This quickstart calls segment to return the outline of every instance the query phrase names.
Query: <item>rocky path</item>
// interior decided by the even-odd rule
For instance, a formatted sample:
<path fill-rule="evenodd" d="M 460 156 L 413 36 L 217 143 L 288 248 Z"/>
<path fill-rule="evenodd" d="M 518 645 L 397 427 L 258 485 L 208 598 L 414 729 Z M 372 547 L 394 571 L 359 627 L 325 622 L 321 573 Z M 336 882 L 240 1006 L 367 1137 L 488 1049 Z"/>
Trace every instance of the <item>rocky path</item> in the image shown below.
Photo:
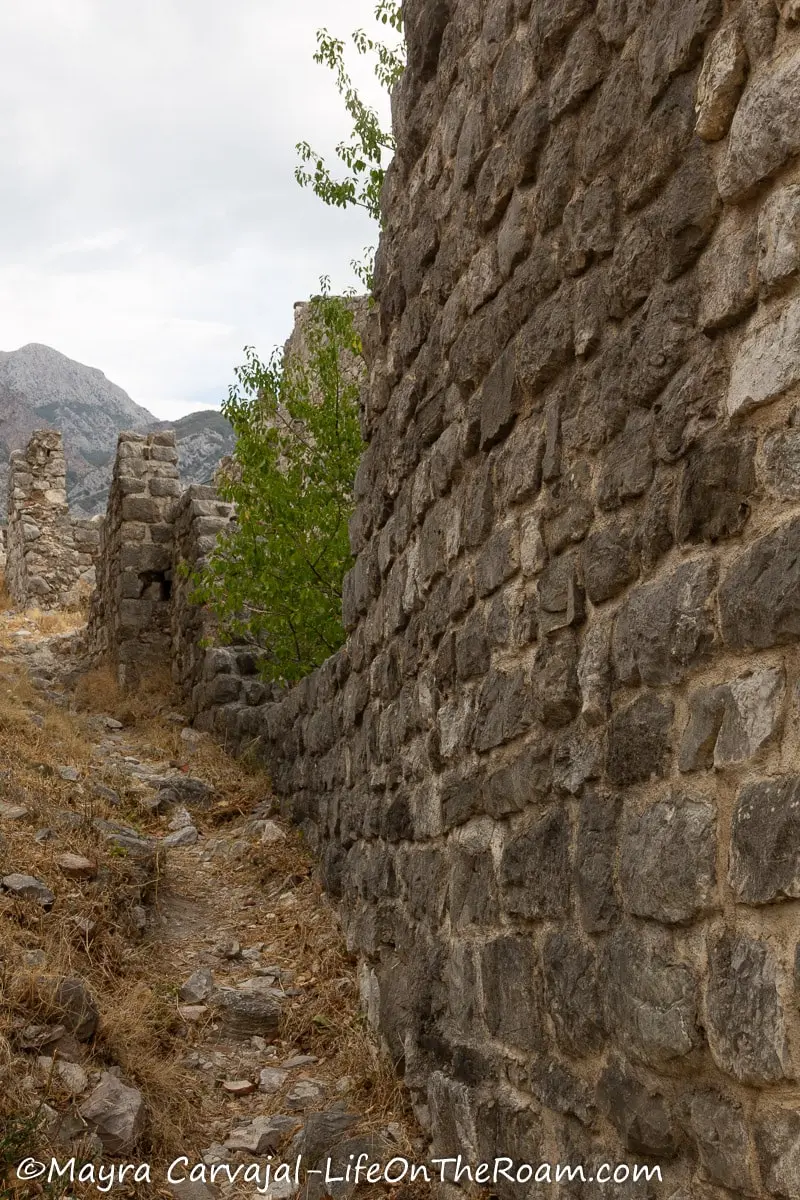
<path fill-rule="evenodd" d="M 204 1199 L 215 1197 L 356 1195 L 352 1181 L 325 1184 L 323 1173 L 302 1178 L 303 1170 L 331 1163 L 330 1176 L 362 1153 L 374 1161 L 399 1155 L 418 1160 L 423 1148 L 390 1065 L 380 1056 L 359 1012 L 356 974 L 299 835 L 278 817 L 264 776 L 231 761 L 206 737 L 190 729 L 165 693 L 125 700 L 102 671 L 86 674 L 81 667 L 79 630 L 52 634 L 41 620 L 5 613 L 0 618 L 0 1061 L 0 1130 L 0 1167 L 7 1171 L 0 1198 L 60 1194 L 15 1178 L 14 1167 L 27 1151 L 46 1162 L 47 1154 L 95 1163 L 95 1177 L 71 1186 L 66 1195 L 95 1195 L 100 1165 L 139 1164 L 140 1182 L 119 1182 L 113 1194 Z M 428 1194 L 379 1184 L 358 1189 L 358 1196 Z M 194 1182 L 168 1183 L 167 1163 L 187 1158 L 172 1174 L 195 1172 Z M 288 1166 L 265 1192 L 267 1164 Z"/>

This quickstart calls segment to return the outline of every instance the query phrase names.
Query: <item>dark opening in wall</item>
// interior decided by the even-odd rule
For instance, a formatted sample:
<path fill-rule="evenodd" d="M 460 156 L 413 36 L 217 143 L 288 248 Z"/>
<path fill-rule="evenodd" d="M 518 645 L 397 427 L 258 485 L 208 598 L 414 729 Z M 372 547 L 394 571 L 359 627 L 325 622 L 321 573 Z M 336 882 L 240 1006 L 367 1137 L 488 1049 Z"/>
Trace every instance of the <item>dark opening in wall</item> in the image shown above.
<path fill-rule="evenodd" d="M 148 570 L 139 573 L 140 586 L 140 596 L 159 601 L 168 601 L 171 596 L 172 585 L 171 572 L 165 571 Z"/>

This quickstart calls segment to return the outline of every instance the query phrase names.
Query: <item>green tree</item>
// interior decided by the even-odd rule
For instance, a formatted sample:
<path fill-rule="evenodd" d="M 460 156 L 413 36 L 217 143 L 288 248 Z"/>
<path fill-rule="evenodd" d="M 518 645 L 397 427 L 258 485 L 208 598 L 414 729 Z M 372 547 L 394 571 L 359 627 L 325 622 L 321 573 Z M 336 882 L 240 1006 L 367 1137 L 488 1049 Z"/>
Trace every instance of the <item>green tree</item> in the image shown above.
<path fill-rule="evenodd" d="M 236 504 L 237 522 L 220 540 L 197 580 L 196 600 L 210 604 L 225 638 L 257 644 L 262 650 L 263 673 L 275 682 L 294 682 L 312 670 L 342 644 L 341 599 L 343 578 L 352 561 L 348 535 L 354 478 L 363 447 L 358 416 L 358 397 L 363 368 L 362 348 L 348 301 L 329 295 L 325 284 L 323 294 L 310 300 L 303 351 L 285 355 L 276 349 L 267 363 L 261 362 L 251 346 L 222 407 L 237 436 L 234 460 L 219 483 L 222 495 Z"/>
<path fill-rule="evenodd" d="M 394 151 L 395 143 L 391 131 L 382 128 L 378 114 L 361 98 L 345 63 L 345 42 L 324 29 L 317 31 L 317 48 L 314 61 L 330 68 L 353 126 L 352 136 L 335 147 L 339 165 L 332 170 L 323 157 L 304 141 L 296 145 L 300 160 L 294 175 L 301 186 L 308 187 L 326 204 L 343 208 L 354 206 L 364 208 L 376 222 L 381 222 L 380 197 L 387 160 Z M 403 72 L 405 55 L 402 37 L 391 45 L 378 41 L 359 29 L 351 34 L 351 40 L 359 56 L 372 57 L 374 74 L 384 88 L 389 92 Z M 375 10 L 375 19 L 401 36 L 403 27 L 401 5 L 397 0 L 379 0 Z M 365 250 L 366 262 L 351 265 L 369 290 L 374 249 Z"/>

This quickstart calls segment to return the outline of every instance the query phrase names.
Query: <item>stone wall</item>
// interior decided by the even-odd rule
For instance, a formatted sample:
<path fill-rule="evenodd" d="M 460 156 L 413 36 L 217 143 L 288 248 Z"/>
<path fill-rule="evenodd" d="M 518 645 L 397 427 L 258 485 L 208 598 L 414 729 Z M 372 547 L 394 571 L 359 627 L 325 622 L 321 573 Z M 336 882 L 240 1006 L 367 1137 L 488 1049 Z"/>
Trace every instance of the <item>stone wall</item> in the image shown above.
<path fill-rule="evenodd" d="M 270 691 L 259 678 L 256 656 L 250 646 L 220 646 L 214 621 L 207 609 L 192 603 L 193 573 L 202 566 L 217 538 L 233 521 L 233 505 L 220 499 L 214 487 L 194 485 L 184 491 L 176 505 L 174 523 L 175 534 L 171 612 L 172 666 L 173 679 L 183 692 L 191 715 L 199 728 L 217 729 L 224 735 L 226 731 L 216 716 L 217 709 L 231 706 L 235 712 L 241 704 L 247 708 L 263 703 Z"/>
<path fill-rule="evenodd" d="M 114 666 L 121 686 L 134 687 L 142 671 L 169 661 L 175 501 L 181 491 L 174 432 L 146 434 L 120 433 L 104 528 L 97 584 L 90 608 L 88 635 L 89 650 L 95 658 L 106 657 Z"/>
<path fill-rule="evenodd" d="M 69 512 L 66 490 L 66 467 L 61 432 L 43 429 L 33 434 L 25 450 L 12 452 L 9 464 L 5 569 L 6 587 L 11 598 L 20 606 L 35 605 L 44 609 L 76 607 L 91 594 L 95 581 L 95 564 L 99 551 L 102 522 L 98 519 L 72 519 Z"/>
<path fill-rule="evenodd" d="M 796 4 L 705 0 L 491 0 L 416 0 L 406 5 L 410 65 L 393 103 L 398 152 L 387 179 L 376 281 L 378 321 L 352 539 L 357 561 L 344 595 L 348 646 L 277 705 L 216 707 L 215 724 L 236 739 L 259 738 L 284 804 L 317 847 L 352 948 L 361 955 L 367 1011 L 400 1061 L 438 1150 L 480 1159 L 504 1152 L 533 1161 L 657 1160 L 665 1171 L 658 1197 L 800 1196 L 800 768 L 798 692 L 800 457 L 795 408 L 800 392 L 800 55 Z"/>
<path fill-rule="evenodd" d="M 406 0 L 409 66 L 392 102 L 398 153 L 387 177 L 363 423 L 367 439 L 350 538 L 357 558 L 344 592 L 347 646 L 282 699 L 247 705 L 237 649 L 181 658 L 198 719 L 237 745 L 258 746 L 283 804 L 319 852 L 324 883 L 338 902 L 350 948 L 360 956 L 365 1008 L 401 1066 L 437 1152 L 479 1161 L 504 1153 L 531 1162 L 658 1162 L 664 1183 L 632 1188 L 503 1186 L 498 1196 L 663 1196 L 671 1200 L 800 1196 L 800 434 L 800 27 L 798 4 L 751 0 Z"/>

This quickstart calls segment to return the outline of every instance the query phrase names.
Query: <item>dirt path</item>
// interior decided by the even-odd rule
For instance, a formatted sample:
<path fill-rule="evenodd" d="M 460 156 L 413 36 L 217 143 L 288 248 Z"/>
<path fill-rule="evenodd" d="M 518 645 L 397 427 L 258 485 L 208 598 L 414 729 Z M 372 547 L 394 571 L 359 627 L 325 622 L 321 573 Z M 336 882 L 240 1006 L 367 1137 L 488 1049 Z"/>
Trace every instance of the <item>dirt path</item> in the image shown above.
<path fill-rule="evenodd" d="M 277 817 L 266 777 L 230 760 L 210 739 L 189 729 L 165 688 L 131 700 L 120 696 L 107 672 L 84 672 L 74 631 L 54 631 L 47 617 L 0 614 L 0 1063 L 0 1171 L 0 1198 L 60 1194 L 15 1178 L 16 1165 L 27 1153 L 66 1160 L 73 1154 L 95 1164 L 149 1164 L 151 1180 L 115 1186 L 114 1195 L 207 1197 L 263 1195 L 267 1159 L 310 1167 L 364 1153 L 374 1160 L 399 1154 L 418 1159 L 423 1147 L 390 1064 L 379 1053 L 359 1011 L 356 973 L 300 835 Z M 298 1188 L 294 1175 L 266 1192 L 267 1196 L 424 1195 L 428 1191 L 330 1184 L 315 1174 Z M 171 1188 L 165 1181 L 166 1165 L 183 1155 L 207 1181 Z M 64 979 L 83 991 L 78 1016 L 64 1000 Z M 96 1177 L 65 1194 L 97 1195 Z"/>

